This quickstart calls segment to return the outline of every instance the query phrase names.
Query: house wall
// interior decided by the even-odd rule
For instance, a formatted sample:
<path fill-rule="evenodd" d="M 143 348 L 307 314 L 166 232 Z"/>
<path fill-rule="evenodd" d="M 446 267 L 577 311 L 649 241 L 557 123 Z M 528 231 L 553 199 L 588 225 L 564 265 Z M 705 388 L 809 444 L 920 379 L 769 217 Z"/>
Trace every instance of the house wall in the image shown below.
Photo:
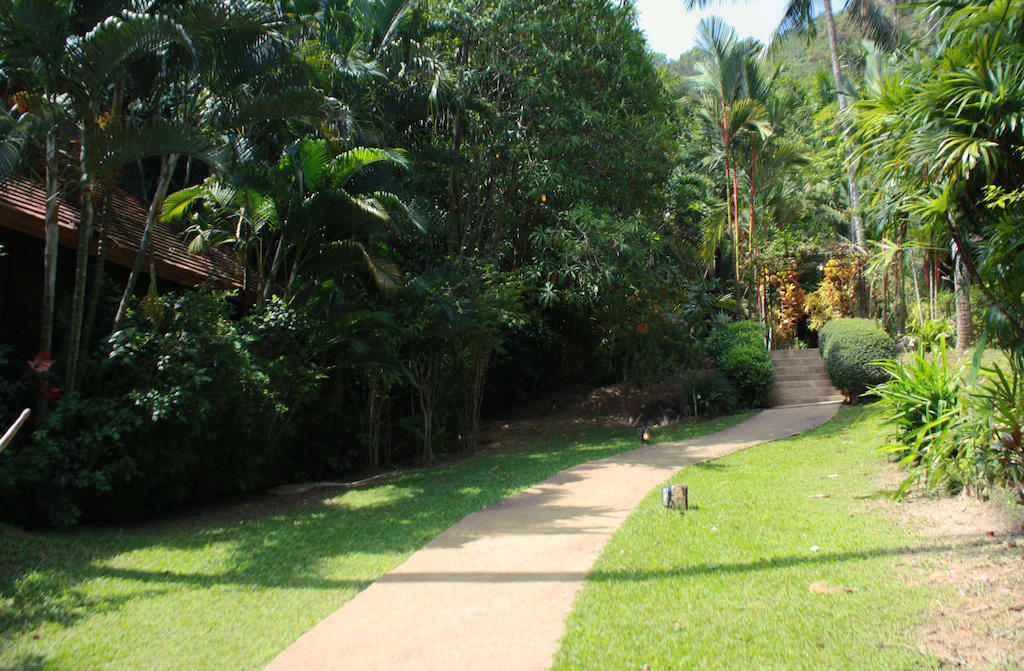
<path fill-rule="evenodd" d="M 37 352 L 42 311 L 43 261 L 44 243 L 41 239 L 5 228 L 0 219 L 0 244 L 3 248 L 3 254 L 0 258 L 0 346 L 14 347 L 14 356 L 32 357 Z M 61 246 L 58 253 L 57 292 L 57 306 L 53 350 L 57 354 L 63 351 L 74 284 L 76 249 Z M 110 282 L 106 292 L 101 295 L 101 306 L 98 312 L 95 337 L 101 337 L 102 329 L 109 329 L 113 314 L 129 273 L 128 269 L 108 262 L 104 271 Z M 157 289 L 159 293 L 190 288 L 179 284 L 159 279 Z M 148 292 L 150 283 L 148 272 L 144 271 L 137 284 L 135 294 L 141 296 Z"/>

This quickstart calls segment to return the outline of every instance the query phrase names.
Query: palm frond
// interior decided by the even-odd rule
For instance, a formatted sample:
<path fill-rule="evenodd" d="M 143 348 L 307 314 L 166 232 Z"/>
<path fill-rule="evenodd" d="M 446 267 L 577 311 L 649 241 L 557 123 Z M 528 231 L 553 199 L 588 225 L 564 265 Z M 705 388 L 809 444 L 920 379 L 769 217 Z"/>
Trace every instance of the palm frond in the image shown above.
<path fill-rule="evenodd" d="M 333 269 L 335 273 L 367 273 L 378 287 L 386 291 L 392 291 L 398 289 L 402 283 L 402 273 L 396 264 L 386 259 L 374 258 L 363 244 L 354 240 L 343 240 L 332 242 L 324 245 L 317 260 L 323 267 Z"/>
<path fill-rule="evenodd" d="M 224 129 L 237 129 L 254 123 L 271 120 L 300 119 L 318 120 L 323 118 L 329 99 L 318 89 L 311 87 L 289 87 L 284 89 L 245 99 L 233 109 L 223 111 L 213 120 L 217 127 Z"/>
<path fill-rule="evenodd" d="M 774 55 L 786 40 L 796 37 L 805 37 L 812 40 L 817 34 L 817 27 L 813 16 L 814 4 L 811 0 L 790 0 L 787 4 L 783 16 L 778 25 L 772 33 L 764 49 L 765 55 Z"/>
<path fill-rule="evenodd" d="M 91 149 L 86 158 L 86 169 L 98 175 L 148 157 L 172 154 L 184 155 L 201 161 L 213 169 L 219 169 L 223 166 L 226 156 L 225 148 L 218 140 L 185 123 L 168 121 L 159 121 L 144 127 L 128 127 L 113 133 L 95 130 L 87 140 Z"/>
<path fill-rule="evenodd" d="M 383 162 L 405 169 L 410 165 L 407 155 L 404 151 L 397 149 L 392 149 L 361 147 L 356 147 L 341 154 L 334 159 L 332 167 L 332 176 L 334 183 L 338 186 L 344 186 L 353 175 L 371 165 Z"/>
<path fill-rule="evenodd" d="M 199 185 L 190 187 L 168 194 L 165 198 L 162 204 L 160 216 L 161 220 L 167 222 L 174 222 L 183 220 L 185 216 L 191 208 L 200 198 L 204 196 L 207 190 L 205 185 Z"/>
<path fill-rule="evenodd" d="M 192 48 L 192 41 L 182 26 L 165 15 L 125 12 L 120 16 L 113 16 L 101 22 L 82 37 L 72 36 L 67 43 L 67 62 L 74 75 L 70 80 L 79 85 L 84 93 L 91 94 L 105 86 L 112 79 L 115 72 L 131 60 L 140 56 L 174 44 L 178 45 L 190 52 Z"/>
<path fill-rule="evenodd" d="M 882 49 L 888 52 L 893 51 L 897 45 L 897 32 L 892 22 L 884 13 L 878 3 L 873 0 L 846 0 L 843 11 L 846 16 L 853 22 L 858 25 L 866 36 Z"/>

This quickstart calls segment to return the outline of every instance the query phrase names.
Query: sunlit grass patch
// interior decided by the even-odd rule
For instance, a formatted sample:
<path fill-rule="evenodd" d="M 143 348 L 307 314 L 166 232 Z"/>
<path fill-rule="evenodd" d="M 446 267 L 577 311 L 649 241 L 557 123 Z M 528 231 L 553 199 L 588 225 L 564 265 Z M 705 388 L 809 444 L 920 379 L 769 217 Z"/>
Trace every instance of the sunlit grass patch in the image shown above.
<path fill-rule="evenodd" d="M 123 529 L 87 529 L 58 533 L 28 533 L 0 526 L 0 669 L 191 669 L 256 669 L 359 591 L 464 516 L 576 464 L 638 448 L 635 431 L 624 427 L 566 425 L 543 432 L 512 452 L 493 453 L 436 467 L 412 471 L 389 481 L 350 491 L 318 490 L 301 505 L 289 506 L 270 500 L 247 503 L 173 521 Z M 750 413 L 699 423 L 688 422 L 657 430 L 655 440 L 676 440 L 727 428 Z"/>
<path fill-rule="evenodd" d="M 606 546 L 575 605 L 554 668 L 559 669 L 692 669 L 874 669 L 931 668 L 933 661 L 919 654 L 909 635 L 926 608 L 929 592 L 906 570 L 907 559 L 930 552 L 922 539 L 908 539 L 893 516 L 867 503 L 877 492 L 877 476 L 884 459 L 876 452 L 878 429 L 872 420 L 851 424 L 856 411 L 846 411 L 830 424 L 800 436 L 759 446 L 721 459 L 685 469 L 671 482 L 688 485 L 691 509 L 684 513 L 662 508 L 659 488 L 648 496 Z"/>

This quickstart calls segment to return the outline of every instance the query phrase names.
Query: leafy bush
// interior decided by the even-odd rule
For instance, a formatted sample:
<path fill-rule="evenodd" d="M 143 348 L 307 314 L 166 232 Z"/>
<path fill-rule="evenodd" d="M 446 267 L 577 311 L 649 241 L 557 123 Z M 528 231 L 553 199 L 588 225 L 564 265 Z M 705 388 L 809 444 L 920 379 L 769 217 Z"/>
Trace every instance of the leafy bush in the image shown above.
<path fill-rule="evenodd" d="M 872 362 L 895 358 L 896 348 L 890 336 L 868 319 L 833 319 L 822 327 L 819 338 L 819 344 L 826 369 L 834 385 L 855 402 L 868 386 L 883 383 L 888 377 L 887 370 Z"/>
<path fill-rule="evenodd" d="M 719 326 L 712 330 L 705 343 L 705 350 L 715 361 L 724 376 L 735 384 L 744 403 L 748 405 L 761 405 L 773 381 L 774 366 L 766 350 L 762 325 L 756 321 L 744 320 Z"/>
<path fill-rule="evenodd" d="M 900 499 L 917 480 L 923 480 L 926 490 L 932 492 L 943 486 L 949 493 L 971 488 L 977 493 L 990 485 L 1021 487 L 1024 482 L 1024 418 L 1020 410 L 1024 405 L 1024 355 L 1010 353 L 1008 372 L 997 365 L 985 370 L 987 376 L 977 385 L 965 384 L 963 367 L 952 369 L 948 366 L 945 342 L 942 338 L 938 349 L 928 359 L 922 351 L 903 364 L 897 361 L 887 361 L 880 364 L 893 376 L 891 380 L 874 388 L 880 399 L 875 405 L 883 413 L 885 423 L 893 427 L 896 443 L 886 447 L 887 451 L 900 457 L 900 466 L 911 471 L 895 494 Z"/>
<path fill-rule="evenodd" d="M 723 374 L 735 383 L 741 392 L 745 401 L 754 405 L 761 405 L 773 382 L 774 366 L 763 346 L 758 347 L 747 344 L 735 346 L 726 350 L 719 359 L 719 366 Z"/>
<path fill-rule="evenodd" d="M 741 320 L 714 327 L 706 339 L 704 345 L 706 355 L 713 360 L 718 360 L 727 349 L 737 345 L 753 344 L 764 347 L 764 328 L 759 322 L 752 320 Z"/>
<path fill-rule="evenodd" d="M 981 384 L 979 390 L 971 396 L 971 421 L 977 424 L 979 439 L 976 458 L 981 475 L 986 482 L 1013 487 L 1019 490 L 1024 484 L 1024 353 L 1014 352 L 1008 356 L 1009 370 L 1005 371 L 997 364 L 986 371 L 990 374 Z"/>
<path fill-rule="evenodd" d="M 856 290 L 855 285 L 859 268 L 857 264 L 835 259 L 828 260 L 823 269 L 824 277 L 816 291 L 806 294 L 805 307 L 810 318 L 808 324 L 811 330 L 819 330 L 828 322 L 853 314 Z"/>
<path fill-rule="evenodd" d="M 956 329 L 954 324 L 948 320 L 942 319 L 936 319 L 910 325 L 909 330 L 915 344 L 927 352 L 935 350 L 939 345 L 941 339 L 956 338 Z"/>
<path fill-rule="evenodd" d="M 892 427 L 895 442 L 886 446 L 885 450 L 899 458 L 899 466 L 911 472 L 895 493 L 900 499 L 918 479 L 924 479 L 927 490 L 933 491 L 943 484 L 951 491 L 960 489 L 971 480 L 970 465 L 967 456 L 968 447 L 964 440 L 969 430 L 965 423 L 965 389 L 960 370 L 952 370 L 948 365 L 944 338 L 940 340 L 939 349 L 928 359 L 923 349 L 909 358 L 905 363 L 895 360 L 884 360 L 878 364 L 892 378 L 871 389 L 880 399 L 871 406 L 879 409 L 883 415 L 883 423 Z"/>
<path fill-rule="evenodd" d="M 269 486 L 291 473 L 295 436 L 294 415 L 314 399 L 322 375 L 313 359 L 320 339 L 315 324 L 277 301 L 244 320 L 233 320 L 227 294 L 216 292 L 191 292 L 147 299 L 111 340 L 111 352 L 88 393 L 69 394 L 58 401 L 29 440 L 12 453 L 4 466 L 11 473 L 0 493 L 0 506 L 6 519 L 25 524 L 69 525 L 81 517 L 91 520 L 131 520 Z"/>
<path fill-rule="evenodd" d="M 740 407 L 740 393 L 735 383 L 718 373 L 707 375 L 693 375 L 684 377 L 680 386 L 679 396 L 682 400 L 683 411 L 696 417 L 735 413 Z"/>

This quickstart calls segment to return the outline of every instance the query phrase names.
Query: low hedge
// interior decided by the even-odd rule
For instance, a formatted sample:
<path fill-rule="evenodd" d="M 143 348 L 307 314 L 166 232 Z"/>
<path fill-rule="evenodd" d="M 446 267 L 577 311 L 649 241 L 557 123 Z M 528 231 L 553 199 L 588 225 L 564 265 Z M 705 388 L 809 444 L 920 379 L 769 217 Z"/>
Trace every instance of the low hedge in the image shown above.
<path fill-rule="evenodd" d="M 720 369 L 725 376 L 735 382 L 743 395 L 745 400 L 754 405 L 762 405 L 773 381 L 774 367 L 763 345 L 756 347 L 747 344 L 743 344 L 727 349 L 720 358 L 718 362 Z"/>
<path fill-rule="evenodd" d="M 724 353 L 728 349 L 734 346 L 750 344 L 764 347 L 765 339 L 764 327 L 758 322 L 753 320 L 741 320 L 720 325 L 712 329 L 704 343 L 705 354 L 713 360 L 717 361 Z"/>
<path fill-rule="evenodd" d="M 764 330 L 760 322 L 745 320 L 722 325 L 713 329 L 705 343 L 705 350 L 715 361 L 724 377 L 736 384 L 745 405 L 762 405 L 773 381 L 774 366 L 768 354 L 765 344 Z"/>
<path fill-rule="evenodd" d="M 891 337 L 868 319 L 839 318 L 831 320 L 822 327 L 819 334 L 819 345 L 826 369 L 834 385 L 854 402 L 869 386 L 885 382 L 889 377 L 885 370 L 871 362 L 882 359 L 893 359 L 896 355 L 896 347 Z"/>

